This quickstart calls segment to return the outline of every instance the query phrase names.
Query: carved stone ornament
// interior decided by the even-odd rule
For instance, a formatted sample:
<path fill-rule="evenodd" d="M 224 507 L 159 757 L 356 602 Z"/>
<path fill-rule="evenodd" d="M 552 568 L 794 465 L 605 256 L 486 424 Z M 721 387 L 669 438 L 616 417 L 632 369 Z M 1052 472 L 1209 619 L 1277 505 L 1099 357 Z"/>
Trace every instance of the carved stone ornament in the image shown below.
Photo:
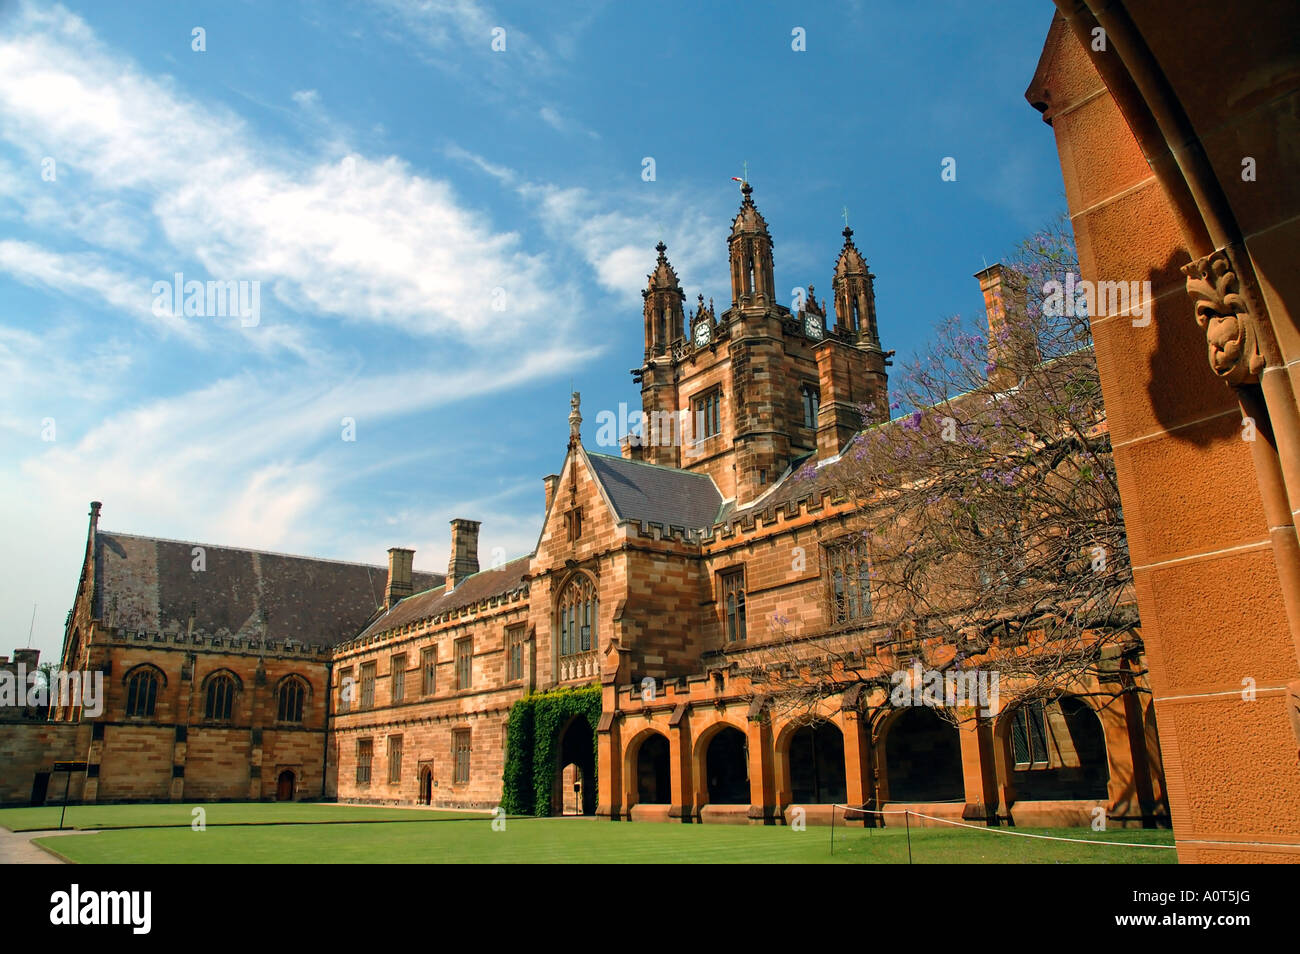
<path fill-rule="evenodd" d="M 1258 382 L 1265 360 L 1259 349 L 1255 316 L 1240 285 L 1237 269 L 1227 249 L 1220 249 L 1183 267 L 1182 271 L 1187 277 L 1187 292 L 1196 300 L 1195 313 L 1197 322 L 1206 332 L 1209 362 L 1214 373 L 1231 385 L 1244 385 Z"/>

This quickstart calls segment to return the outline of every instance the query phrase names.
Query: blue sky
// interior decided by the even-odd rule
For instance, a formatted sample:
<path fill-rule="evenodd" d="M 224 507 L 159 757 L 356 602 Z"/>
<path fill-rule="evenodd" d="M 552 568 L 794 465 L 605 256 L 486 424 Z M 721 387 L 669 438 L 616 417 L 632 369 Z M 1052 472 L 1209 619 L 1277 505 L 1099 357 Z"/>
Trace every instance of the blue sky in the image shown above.
<path fill-rule="evenodd" d="M 451 517 L 481 519 L 483 561 L 530 552 L 540 527 L 543 476 L 558 469 L 565 451 L 569 387 L 582 391 L 587 446 L 595 449 L 596 414 L 640 399 L 627 371 L 642 360 L 641 292 L 661 237 L 688 293 L 729 303 L 725 244 L 743 161 L 774 238 L 777 288 L 813 285 L 827 297 L 846 205 L 858 244 L 876 275 L 881 339 L 904 360 L 941 317 L 982 307 L 974 274 L 1065 207 L 1052 136 L 1023 98 L 1053 13 L 1050 2 L 1006 2 L 992 25 L 986 3 L 498 4 L 461 0 L 139 3 L 0 4 L 0 512 L 7 542 L 0 559 L 0 655 L 25 644 L 35 602 L 35 646 L 56 657 L 82 558 L 88 501 L 103 500 L 106 529 L 382 564 L 389 546 L 414 546 L 417 569 L 445 570 Z M 260 282 L 260 321 L 155 313 L 153 285 L 184 279 Z M 940 180 L 943 157 L 957 159 L 957 181 Z M 494 29 L 504 29 L 505 50 L 492 50 Z M 344 440 L 343 418 L 355 421 L 355 440 Z M 807 49 L 791 49 L 797 26 Z"/>

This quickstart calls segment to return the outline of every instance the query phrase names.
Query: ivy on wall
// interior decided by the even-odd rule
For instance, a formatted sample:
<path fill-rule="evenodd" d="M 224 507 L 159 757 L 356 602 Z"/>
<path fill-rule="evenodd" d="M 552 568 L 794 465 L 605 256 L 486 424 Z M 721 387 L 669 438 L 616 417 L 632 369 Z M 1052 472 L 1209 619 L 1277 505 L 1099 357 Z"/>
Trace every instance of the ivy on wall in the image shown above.
<path fill-rule="evenodd" d="M 585 718 L 591 730 L 593 770 L 589 785 L 596 786 L 596 731 L 601 713 L 601 691 L 598 684 L 579 688 L 562 688 L 529 696 L 513 704 L 508 721 L 506 761 L 503 782 L 502 806 L 507 814 L 549 816 L 555 775 L 559 768 L 560 732 L 573 717 Z"/>

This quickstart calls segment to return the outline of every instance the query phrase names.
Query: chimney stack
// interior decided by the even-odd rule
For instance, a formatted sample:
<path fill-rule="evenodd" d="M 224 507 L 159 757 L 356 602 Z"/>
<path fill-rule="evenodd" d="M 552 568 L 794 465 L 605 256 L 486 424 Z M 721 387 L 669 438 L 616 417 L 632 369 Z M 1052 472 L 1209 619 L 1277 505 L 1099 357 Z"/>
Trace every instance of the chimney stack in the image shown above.
<path fill-rule="evenodd" d="M 388 552 L 389 560 L 389 569 L 385 603 L 386 608 L 390 608 L 403 599 L 411 595 L 413 591 L 412 576 L 413 550 L 400 548 L 390 548 Z"/>
<path fill-rule="evenodd" d="M 550 507 L 560 480 L 559 475 L 552 474 L 543 478 L 545 490 L 545 511 L 549 512 Z"/>
<path fill-rule="evenodd" d="M 450 592 L 467 577 L 479 572 L 478 541 L 481 522 L 457 518 L 450 521 L 452 529 L 450 560 L 446 580 L 446 592 Z"/>
<path fill-rule="evenodd" d="M 984 299 L 989 332 L 989 382 L 997 391 L 1006 390 L 1019 384 L 1023 373 L 1037 361 L 1037 344 L 1029 339 L 1030 333 L 1025 324 L 1027 312 L 1026 286 L 1024 276 L 998 263 L 976 273 Z"/>

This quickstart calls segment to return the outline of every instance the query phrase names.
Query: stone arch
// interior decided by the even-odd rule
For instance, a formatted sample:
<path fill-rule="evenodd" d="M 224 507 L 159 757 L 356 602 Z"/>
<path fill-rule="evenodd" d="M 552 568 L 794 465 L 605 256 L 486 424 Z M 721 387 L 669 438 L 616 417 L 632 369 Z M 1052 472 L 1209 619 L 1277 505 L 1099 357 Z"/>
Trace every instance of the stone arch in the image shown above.
<path fill-rule="evenodd" d="M 933 802 L 962 800 L 966 796 L 958 729 L 929 706 L 901 707 L 881 721 L 881 741 L 884 751 L 884 776 L 881 787 L 887 792 L 887 800 L 897 802 Z"/>
<path fill-rule="evenodd" d="M 624 779 L 628 780 L 626 797 L 628 809 L 637 804 L 661 804 L 666 805 L 671 803 L 671 744 L 666 734 L 655 727 L 646 727 L 630 739 L 624 750 Z"/>
<path fill-rule="evenodd" d="M 594 815 L 596 810 L 596 759 L 591 733 L 593 728 L 585 716 L 577 714 L 568 719 L 557 735 L 556 752 L 556 770 L 553 783 L 552 800 L 552 815 L 570 814 Z"/>
<path fill-rule="evenodd" d="M 291 769 L 285 769 L 277 775 L 276 792 L 276 801 L 294 801 L 297 790 L 297 774 Z"/>
<path fill-rule="evenodd" d="M 1034 700 L 1008 708 L 998 718 L 996 736 L 1007 755 L 1006 765 L 1011 775 L 1011 785 L 1016 801 L 1107 800 L 1111 772 L 1109 752 L 1102 723 L 1095 705 L 1085 697 L 1066 694 L 1051 700 Z"/>
<path fill-rule="evenodd" d="M 699 804 L 750 804 L 747 735 L 743 729 L 727 721 L 718 721 L 704 730 L 695 744 L 695 764 L 698 783 L 697 800 Z M 720 738 L 724 741 L 715 748 Z"/>
<path fill-rule="evenodd" d="M 844 804 L 847 800 L 847 783 L 843 734 L 840 726 L 830 719 L 794 721 L 783 729 L 776 743 L 780 789 L 787 794 L 791 804 Z"/>
<path fill-rule="evenodd" d="M 419 804 L 428 805 L 432 805 L 433 779 L 433 771 L 432 766 L 426 764 L 421 767 L 419 773 L 418 799 Z"/>

